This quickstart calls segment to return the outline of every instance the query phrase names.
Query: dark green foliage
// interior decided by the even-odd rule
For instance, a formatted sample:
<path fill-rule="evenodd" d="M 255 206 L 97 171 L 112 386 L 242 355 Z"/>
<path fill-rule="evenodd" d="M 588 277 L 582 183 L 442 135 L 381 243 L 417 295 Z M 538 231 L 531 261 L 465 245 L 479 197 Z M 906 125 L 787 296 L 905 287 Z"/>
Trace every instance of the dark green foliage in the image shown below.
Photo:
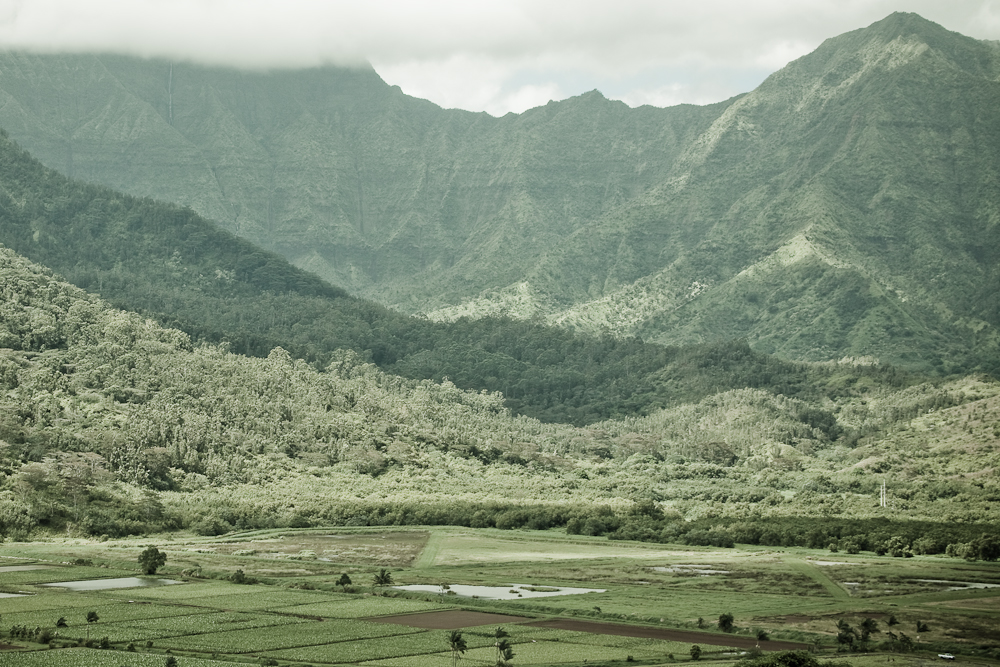
<path fill-rule="evenodd" d="M 895 370 L 883 368 L 833 372 L 781 361 L 752 351 L 744 341 L 680 349 L 648 344 L 634 338 L 588 337 L 530 322 L 496 318 L 440 324 L 408 317 L 356 299 L 203 220 L 189 210 L 70 181 L 44 168 L 5 138 L 0 138 L 0 178 L 9 185 L 0 198 L 0 242 L 56 271 L 84 289 L 93 290 L 116 306 L 139 312 L 207 341 L 227 341 L 234 352 L 264 357 L 278 346 L 321 367 L 329 364 L 338 348 L 352 349 L 388 371 L 412 378 L 448 379 L 461 388 L 502 392 L 511 410 L 547 421 L 584 424 L 611 417 L 645 413 L 658 407 L 696 400 L 727 388 L 751 386 L 810 399 L 851 390 L 847 385 L 866 375 L 893 386 L 905 381 Z M 64 332 L 11 328 L 3 344 L 14 349 L 37 351 L 65 346 Z M 813 408 L 799 417 L 833 439 L 840 433 L 833 416 Z M 115 393 L 118 402 L 141 402 L 142 396 L 123 386 Z M 14 377 L 12 370 L 0 368 L 3 377 Z M 847 384 L 833 379 L 847 374 Z"/>
<path fill-rule="evenodd" d="M 99 621 L 99 616 L 96 611 L 89 611 L 86 615 L 86 621 L 88 624 L 93 623 Z"/>
<path fill-rule="evenodd" d="M 228 580 L 236 584 L 245 585 L 253 585 L 259 583 L 259 580 L 255 577 L 246 575 L 242 569 L 237 569 L 234 573 L 229 576 Z"/>
<path fill-rule="evenodd" d="M 457 660 L 467 651 L 467 643 L 463 636 L 462 632 L 458 630 L 452 630 L 447 637 L 447 642 L 453 657 L 453 665 L 457 665 Z"/>
<path fill-rule="evenodd" d="M 702 651 L 701 647 L 695 644 L 691 646 L 689 652 L 692 660 L 696 661 L 700 659 Z"/>
<path fill-rule="evenodd" d="M 982 525 L 961 526 L 949 523 L 892 520 L 887 518 L 871 519 L 862 518 L 847 520 L 817 517 L 806 519 L 791 517 L 772 517 L 765 520 L 729 520 L 678 522 L 669 518 L 659 522 L 650 522 L 644 527 L 629 519 L 608 535 L 612 539 L 636 539 L 645 541 L 678 542 L 702 546 L 732 547 L 735 543 L 768 546 L 800 546 L 812 548 L 823 548 L 837 541 L 855 545 L 860 549 L 879 551 L 887 544 L 901 544 L 918 536 L 929 536 L 944 542 L 966 539 L 982 531 Z M 909 552 L 900 551 L 901 557 Z M 579 522 L 568 524 L 578 526 Z"/>
<path fill-rule="evenodd" d="M 901 632 L 897 635 L 889 630 L 886 634 L 889 639 L 889 645 L 893 651 L 909 652 L 913 650 L 914 646 L 913 640 L 907 635 Z"/>
<path fill-rule="evenodd" d="M 515 655 L 513 648 L 509 640 L 510 634 L 499 625 L 492 634 L 494 640 L 495 656 L 496 658 L 495 667 L 509 667 L 511 661 Z"/>
<path fill-rule="evenodd" d="M 730 613 L 724 613 L 719 616 L 718 621 L 718 628 L 724 632 L 732 632 L 734 629 L 734 616 Z"/>
<path fill-rule="evenodd" d="M 843 651 L 854 651 L 858 649 L 856 642 L 859 638 L 857 630 L 848 624 L 843 618 L 837 621 L 837 636 L 838 650 Z"/>
<path fill-rule="evenodd" d="M 807 651 L 779 651 L 743 658 L 735 663 L 733 667 L 832 667 L 843 663 L 820 663 L 817 658 Z"/>
<path fill-rule="evenodd" d="M 882 632 L 878 628 L 877 621 L 871 618 L 866 618 L 859 624 L 860 634 L 859 640 L 864 644 L 867 644 L 873 634 Z"/>
<path fill-rule="evenodd" d="M 978 538 L 966 543 L 956 543 L 948 544 L 946 551 L 947 555 L 955 557 L 963 558 L 970 561 L 980 560 L 995 561 L 1000 557 L 1000 538 L 995 534 L 983 534 Z"/>
<path fill-rule="evenodd" d="M 159 551 L 155 546 L 150 546 L 141 552 L 138 558 L 138 562 L 144 573 L 148 575 L 155 574 L 157 570 L 166 563 L 166 554 Z"/>
<path fill-rule="evenodd" d="M 373 585 L 381 587 L 393 585 L 393 579 L 391 573 L 383 567 L 379 572 L 375 573 L 372 578 Z"/>

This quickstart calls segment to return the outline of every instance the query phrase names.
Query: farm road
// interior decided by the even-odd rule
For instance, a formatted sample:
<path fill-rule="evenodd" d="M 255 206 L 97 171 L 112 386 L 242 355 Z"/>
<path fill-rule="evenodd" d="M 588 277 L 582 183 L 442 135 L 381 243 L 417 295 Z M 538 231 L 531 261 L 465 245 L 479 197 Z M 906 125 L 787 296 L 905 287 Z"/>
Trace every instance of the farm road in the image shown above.
<path fill-rule="evenodd" d="M 437 531 L 431 531 L 427 540 L 420 554 L 415 558 L 411 567 L 418 569 L 432 567 L 435 563 L 445 535 Z"/>
<path fill-rule="evenodd" d="M 826 573 L 822 571 L 821 567 L 798 558 L 785 558 L 784 560 L 788 565 L 817 582 L 833 597 L 840 600 L 845 600 L 850 599 L 850 595 L 847 590 L 828 577 Z"/>

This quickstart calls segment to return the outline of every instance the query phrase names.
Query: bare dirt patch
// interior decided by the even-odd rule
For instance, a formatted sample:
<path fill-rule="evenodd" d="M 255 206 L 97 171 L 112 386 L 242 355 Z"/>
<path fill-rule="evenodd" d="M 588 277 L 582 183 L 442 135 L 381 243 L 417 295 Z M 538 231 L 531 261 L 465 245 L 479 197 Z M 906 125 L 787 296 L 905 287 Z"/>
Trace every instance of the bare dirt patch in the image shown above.
<path fill-rule="evenodd" d="M 669 629 L 566 619 L 555 619 L 528 623 L 524 625 L 608 635 L 658 639 L 679 642 L 751 649 L 759 645 L 762 650 L 798 650 L 807 649 L 808 645 L 799 643 L 780 641 L 759 641 L 753 638 L 733 635 L 726 635 Z"/>
<path fill-rule="evenodd" d="M 386 623 L 426 629 L 443 629 L 447 630 L 489 625 L 498 625 L 524 622 L 525 618 L 517 616 L 460 610 L 451 610 L 447 611 L 419 613 L 384 617 L 375 617 L 363 619 L 372 622 Z"/>

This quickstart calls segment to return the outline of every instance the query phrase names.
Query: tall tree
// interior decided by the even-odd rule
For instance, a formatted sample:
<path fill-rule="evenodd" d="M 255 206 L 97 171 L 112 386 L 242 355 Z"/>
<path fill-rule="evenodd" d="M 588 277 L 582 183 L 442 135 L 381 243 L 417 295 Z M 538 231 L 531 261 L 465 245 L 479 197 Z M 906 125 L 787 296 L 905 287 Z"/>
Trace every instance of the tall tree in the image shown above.
<path fill-rule="evenodd" d="M 138 562 L 144 573 L 148 575 L 155 574 L 158 569 L 166 564 L 166 554 L 159 551 L 155 546 L 151 546 L 141 552 L 138 558 Z"/>
<path fill-rule="evenodd" d="M 461 656 L 467 649 L 467 644 L 463 637 L 462 632 L 457 630 L 453 630 L 449 633 L 448 642 L 453 658 L 453 667 L 457 667 L 457 663 Z"/>
<path fill-rule="evenodd" d="M 385 586 L 392 585 L 393 581 L 391 573 L 383 567 L 379 572 L 373 575 L 373 584 L 377 586 Z"/>
<path fill-rule="evenodd" d="M 496 667 L 509 667 L 510 662 L 514 656 L 514 652 L 508 638 L 510 634 L 499 625 L 495 630 L 493 634 L 495 640 L 496 660 Z"/>

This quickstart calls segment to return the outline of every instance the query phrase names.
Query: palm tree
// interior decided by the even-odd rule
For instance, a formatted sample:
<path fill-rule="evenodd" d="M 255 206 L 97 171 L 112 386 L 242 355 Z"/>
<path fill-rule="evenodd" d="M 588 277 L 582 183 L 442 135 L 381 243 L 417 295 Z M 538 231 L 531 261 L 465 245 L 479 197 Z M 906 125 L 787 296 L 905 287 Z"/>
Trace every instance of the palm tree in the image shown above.
<path fill-rule="evenodd" d="M 393 580 L 390 572 L 383 567 L 379 572 L 373 575 L 373 584 L 377 586 L 385 586 L 393 584 Z"/>
<path fill-rule="evenodd" d="M 510 667 L 510 662 L 515 655 L 509 640 L 503 639 L 496 643 L 497 657 L 496 667 Z"/>
<path fill-rule="evenodd" d="M 454 667 L 457 667 L 457 661 L 467 649 L 467 644 L 463 637 L 461 632 L 457 630 L 452 630 L 448 637 L 448 641 L 453 657 L 453 663 Z"/>
<path fill-rule="evenodd" d="M 880 632 L 877 621 L 867 616 L 860 624 L 861 634 L 861 642 L 868 642 L 870 635 Z"/>
<path fill-rule="evenodd" d="M 496 641 L 494 645 L 496 650 L 496 667 L 508 667 L 510 660 L 514 657 L 514 653 L 510 643 L 506 638 L 510 636 L 502 627 L 498 626 L 493 634 Z"/>

